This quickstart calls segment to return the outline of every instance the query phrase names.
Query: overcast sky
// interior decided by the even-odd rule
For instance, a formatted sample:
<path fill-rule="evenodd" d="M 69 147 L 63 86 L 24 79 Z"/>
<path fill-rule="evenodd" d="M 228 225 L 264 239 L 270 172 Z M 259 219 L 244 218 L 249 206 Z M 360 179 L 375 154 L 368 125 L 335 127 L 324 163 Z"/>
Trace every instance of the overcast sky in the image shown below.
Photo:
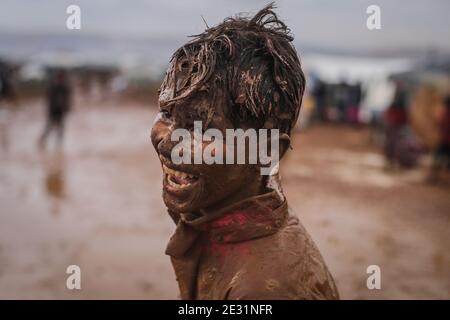
<path fill-rule="evenodd" d="M 161 1 L 143 0 L 125 1 L 121 0 L 0 0 L 0 32 L 17 33 L 54 33 L 77 32 L 81 34 L 98 34 L 111 36 L 154 37 L 171 37 L 178 38 L 203 31 L 204 25 L 201 16 L 211 25 L 217 24 L 227 16 L 242 12 L 255 12 L 270 1 L 247 0 L 243 1 L 232 0 L 226 1 L 197 0 L 183 1 L 165 0 Z M 360 0 L 281 0 L 276 1 L 278 14 L 290 27 L 298 42 L 313 45 L 340 48 L 350 48 L 411 47 L 420 48 L 433 46 L 450 51 L 450 1 L 446 0 L 374 0 L 370 1 Z M 81 8 L 82 29 L 78 31 L 70 31 L 65 28 L 66 8 L 70 4 L 78 4 Z M 366 27 L 366 7 L 371 4 L 378 4 L 381 8 L 382 30 L 369 31 Z"/>

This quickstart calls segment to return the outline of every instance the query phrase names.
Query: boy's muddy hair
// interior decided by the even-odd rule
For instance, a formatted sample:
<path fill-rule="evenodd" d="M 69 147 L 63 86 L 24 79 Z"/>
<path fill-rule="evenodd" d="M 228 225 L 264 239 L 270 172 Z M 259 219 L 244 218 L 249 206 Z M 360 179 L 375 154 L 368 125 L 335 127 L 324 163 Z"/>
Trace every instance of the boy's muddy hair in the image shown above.
<path fill-rule="evenodd" d="M 277 16 L 271 3 L 251 18 L 241 16 L 231 17 L 215 27 L 208 28 L 174 53 L 161 88 L 161 93 L 168 102 L 182 102 L 190 99 L 200 92 L 207 92 L 212 106 L 216 105 L 217 99 L 223 99 L 230 107 L 229 115 L 236 127 L 245 124 L 258 128 L 277 128 L 283 133 L 290 133 L 298 118 L 305 86 L 305 79 L 297 53 L 291 43 L 293 39 L 288 28 Z M 214 111 L 213 106 L 208 112 L 208 119 L 210 119 Z M 171 91 L 167 97 L 167 90 Z"/>

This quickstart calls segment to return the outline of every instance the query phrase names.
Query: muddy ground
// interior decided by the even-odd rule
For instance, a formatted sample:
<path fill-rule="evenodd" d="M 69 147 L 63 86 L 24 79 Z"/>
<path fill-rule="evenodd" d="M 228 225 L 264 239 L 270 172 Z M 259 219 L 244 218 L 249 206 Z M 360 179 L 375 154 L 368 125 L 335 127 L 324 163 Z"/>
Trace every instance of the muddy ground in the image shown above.
<path fill-rule="evenodd" d="M 161 173 L 158 160 L 150 144 L 149 132 L 156 109 L 135 105 L 121 106 L 109 104 L 79 107 L 69 116 L 64 152 L 56 151 L 51 145 L 45 153 L 37 148 L 37 139 L 44 125 L 43 101 L 35 100 L 7 117 L 7 125 L 3 123 L 0 159 L 0 298 L 107 298 L 168 299 L 177 298 L 178 292 L 169 259 L 164 253 L 166 243 L 174 227 L 166 214 L 161 197 Z M 368 129 L 320 125 L 296 133 L 293 150 L 282 164 L 283 182 L 291 208 L 301 219 L 319 247 L 335 278 L 342 298 L 349 299 L 361 298 L 368 299 L 450 298 L 450 188 L 444 185 L 436 186 L 426 183 L 427 159 L 416 169 L 409 171 L 386 171 L 380 150 L 370 143 L 372 135 Z M 73 264 L 80 265 L 82 272 L 82 290 L 66 290 L 66 267 Z M 366 267 L 373 264 L 380 265 L 382 276 L 381 290 L 368 290 L 366 286 Z"/>

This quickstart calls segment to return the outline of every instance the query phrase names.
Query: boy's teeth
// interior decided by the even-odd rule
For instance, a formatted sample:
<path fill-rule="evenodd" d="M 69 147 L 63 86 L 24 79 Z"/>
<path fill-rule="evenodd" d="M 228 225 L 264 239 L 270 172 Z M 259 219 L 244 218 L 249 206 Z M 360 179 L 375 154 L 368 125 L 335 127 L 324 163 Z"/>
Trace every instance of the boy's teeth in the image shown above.
<path fill-rule="evenodd" d="M 190 177 L 194 177 L 193 176 L 183 172 L 171 169 L 165 166 L 164 167 L 164 171 L 166 171 L 166 173 L 182 178 Z"/>
<path fill-rule="evenodd" d="M 182 178 L 186 178 L 188 175 L 179 171 L 175 171 L 174 174 L 176 176 Z"/>
<path fill-rule="evenodd" d="M 179 184 L 179 180 L 176 182 L 170 178 L 174 176 L 182 180 L 195 178 L 195 176 L 193 175 L 187 174 L 187 173 L 171 169 L 164 165 L 163 164 L 163 169 L 167 175 L 167 182 L 171 185 L 175 187 L 182 188 L 192 184 L 188 182 Z"/>

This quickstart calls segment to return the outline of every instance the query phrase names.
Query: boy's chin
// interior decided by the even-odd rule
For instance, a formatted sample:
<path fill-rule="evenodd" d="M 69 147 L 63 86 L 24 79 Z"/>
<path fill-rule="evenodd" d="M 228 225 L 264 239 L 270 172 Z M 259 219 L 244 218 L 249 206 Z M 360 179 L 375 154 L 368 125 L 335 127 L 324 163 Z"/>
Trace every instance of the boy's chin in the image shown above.
<path fill-rule="evenodd" d="M 176 213 L 185 213 L 197 211 L 200 209 L 200 205 L 189 199 L 181 200 L 170 194 L 167 191 L 163 191 L 163 199 L 165 204 L 168 209 Z"/>

